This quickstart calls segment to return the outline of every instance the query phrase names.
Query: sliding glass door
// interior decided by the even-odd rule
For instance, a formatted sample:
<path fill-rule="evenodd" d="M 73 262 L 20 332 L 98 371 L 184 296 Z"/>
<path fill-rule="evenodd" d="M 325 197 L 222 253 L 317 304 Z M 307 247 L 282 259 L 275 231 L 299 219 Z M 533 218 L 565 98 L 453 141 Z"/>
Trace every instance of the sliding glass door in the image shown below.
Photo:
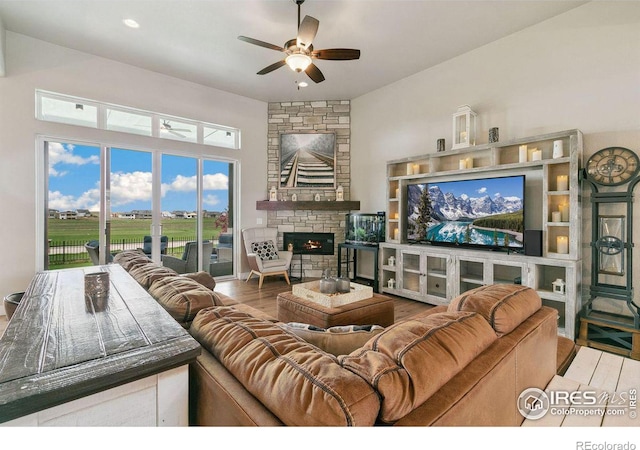
<path fill-rule="evenodd" d="M 45 192 L 44 211 L 45 270 L 109 263 L 115 253 L 125 250 L 139 248 L 156 261 L 183 273 L 204 270 L 217 277 L 233 275 L 233 235 L 234 163 L 151 151 L 132 150 L 101 145 L 86 145 L 49 141 L 44 141 Z"/>

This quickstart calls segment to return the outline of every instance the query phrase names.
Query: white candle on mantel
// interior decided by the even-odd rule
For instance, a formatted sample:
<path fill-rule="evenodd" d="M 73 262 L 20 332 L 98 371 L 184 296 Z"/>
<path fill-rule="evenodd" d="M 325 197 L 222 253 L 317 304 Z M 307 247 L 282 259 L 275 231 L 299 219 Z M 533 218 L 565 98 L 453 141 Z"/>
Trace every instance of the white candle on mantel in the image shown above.
<path fill-rule="evenodd" d="M 560 211 L 556 211 L 552 212 L 552 222 L 561 222 L 561 215 Z"/>
<path fill-rule="evenodd" d="M 418 164 L 414 164 L 412 168 L 413 175 L 420 174 L 420 165 Z"/>
<path fill-rule="evenodd" d="M 561 175 L 557 176 L 557 190 L 560 191 L 564 191 L 568 190 L 568 176 L 566 175 Z"/>
<path fill-rule="evenodd" d="M 395 212 L 393 217 L 395 218 L 393 219 L 397 219 L 395 220 L 399 219 L 399 213 Z"/>
<path fill-rule="evenodd" d="M 534 161 L 540 161 L 542 158 L 542 152 L 541 150 L 533 149 L 532 153 L 532 157 L 531 160 Z"/>
<path fill-rule="evenodd" d="M 568 237 L 566 236 L 558 236 L 557 239 L 557 253 L 562 254 L 567 254 L 569 253 L 568 242 Z"/>
<path fill-rule="evenodd" d="M 398 187 L 396 190 L 395 188 L 395 198 L 398 199 L 399 197 L 399 195 L 400 191 Z"/>
<path fill-rule="evenodd" d="M 413 165 L 411 163 L 407 163 L 406 168 L 406 175 L 413 175 Z"/>
<path fill-rule="evenodd" d="M 559 206 L 559 210 L 561 214 L 561 218 L 562 222 L 569 222 L 569 205 L 565 203 L 566 204 L 560 204 Z"/>
<path fill-rule="evenodd" d="M 466 160 L 464 159 L 460 159 L 459 162 L 459 169 L 462 170 L 466 169 Z"/>
<path fill-rule="evenodd" d="M 397 240 L 399 239 L 399 229 L 397 228 L 395 229 L 394 230 L 394 239 Z"/>
<path fill-rule="evenodd" d="M 469 157 L 468 159 L 467 157 L 465 163 L 466 169 L 470 169 L 473 168 L 473 158 Z"/>
<path fill-rule="evenodd" d="M 520 145 L 519 148 L 519 162 L 522 163 L 527 162 L 528 158 L 528 146 L 526 145 Z"/>

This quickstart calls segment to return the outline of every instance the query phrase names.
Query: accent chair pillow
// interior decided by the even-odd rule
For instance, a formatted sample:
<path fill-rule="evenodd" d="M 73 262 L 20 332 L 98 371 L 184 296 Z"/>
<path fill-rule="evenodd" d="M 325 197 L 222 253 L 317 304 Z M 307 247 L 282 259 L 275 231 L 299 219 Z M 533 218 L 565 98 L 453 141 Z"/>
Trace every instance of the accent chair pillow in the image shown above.
<path fill-rule="evenodd" d="M 261 260 L 273 260 L 280 259 L 274 243 L 271 239 L 267 241 L 263 241 L 257 242 L 252 243 L 252 252 L 258 255 Z"/>

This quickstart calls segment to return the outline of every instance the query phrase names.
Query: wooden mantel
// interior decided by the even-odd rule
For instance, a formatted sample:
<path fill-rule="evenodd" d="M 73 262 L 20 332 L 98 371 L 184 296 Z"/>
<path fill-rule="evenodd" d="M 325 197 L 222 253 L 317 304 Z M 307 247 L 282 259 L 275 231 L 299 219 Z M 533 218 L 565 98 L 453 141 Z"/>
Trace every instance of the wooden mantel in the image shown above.
<path fill-rule="evenodd" d="M 360 210 L 360 201 L 272 201 L 264 200 L 256 202 L 256 210 L 269 210 L 273 211 L 282 210 L 301 210 L 324 211 L 345 211 Z"/>

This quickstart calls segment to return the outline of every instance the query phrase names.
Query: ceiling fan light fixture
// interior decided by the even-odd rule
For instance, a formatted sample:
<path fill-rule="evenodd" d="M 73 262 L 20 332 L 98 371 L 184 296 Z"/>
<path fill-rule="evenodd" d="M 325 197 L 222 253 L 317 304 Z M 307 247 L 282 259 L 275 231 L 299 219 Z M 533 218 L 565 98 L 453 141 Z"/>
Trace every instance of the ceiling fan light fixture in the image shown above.
<path fill-rule="evenodd" d="M 300 53 L 293 53 L 286 57 L 285 61 L 289 67 L 293 70 L 297 72 L 302 72 L 311 64 L 312 60 L 310 56 Z"/>

